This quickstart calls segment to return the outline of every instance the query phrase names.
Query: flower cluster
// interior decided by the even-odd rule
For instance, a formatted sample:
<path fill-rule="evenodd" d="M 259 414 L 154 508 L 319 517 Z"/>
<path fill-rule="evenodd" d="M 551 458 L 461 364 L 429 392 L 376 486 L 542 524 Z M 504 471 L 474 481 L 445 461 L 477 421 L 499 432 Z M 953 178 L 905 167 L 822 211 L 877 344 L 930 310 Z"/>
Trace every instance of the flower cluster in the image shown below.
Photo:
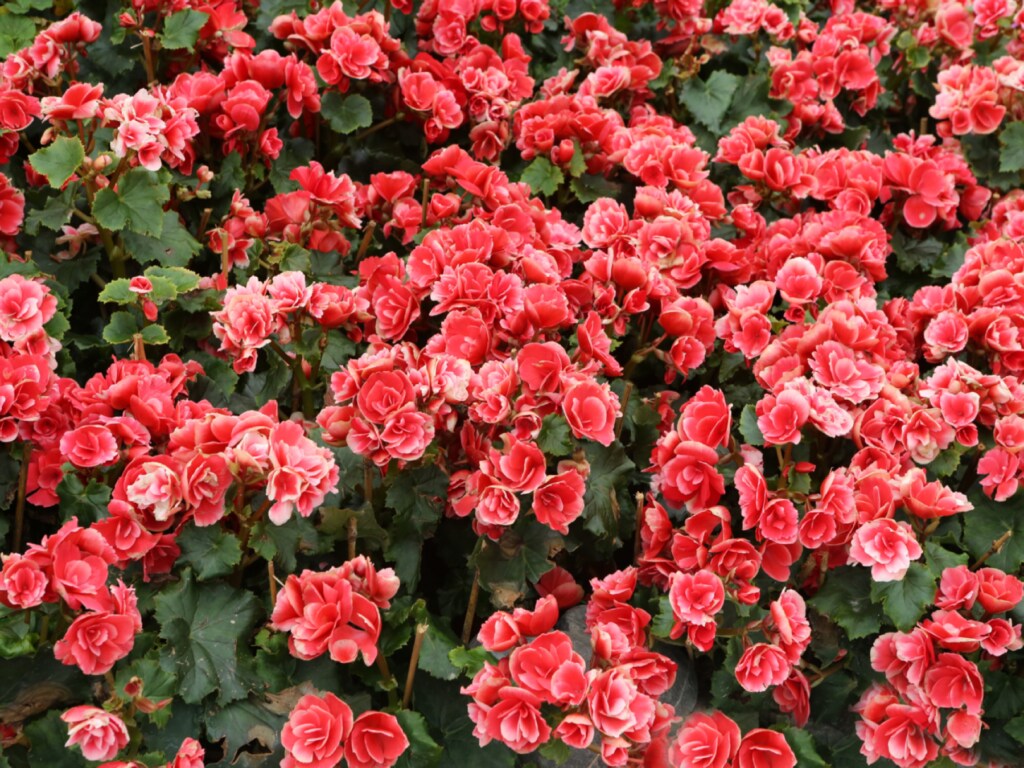
<path fill-rule="evenodd" d="M 302 697 L 291 711 L 281 734 L 281 740 L 287 754 L 281 762 L 282 768 L 332 768 L 344 764 L 351 768 L 391 768 L 409 747 L 408 739 L 394 714 L 376 711 L 367 711 L 354 718 L 352 710 L 347 704 L 332 693 L 322 695 L 308 694 Z"/>
<path fill-rule="evenodd" d="M 637 569 L 631 568 L 591 582 L 593 594 L 587 608 L 586 626 L 591 642 L 591 661 L 584 661 L 567 633 L 553 629 L 559 614 L 559 603 L 554 593 L 540 599 L 532 612 L 519 608 L 512 613 L 496 612 L 483 625 L 478 636 L 485 649 L 495 653 L 511 652 L 496 664 L 487 661 L 463 692 L 473 697 L 469 709 L 481 746 L 497 739 L 522 755 L 535 751 L 553 738 L 576 749 L 587 749 L 598 739 L 603 762 L 611 766 L 620 766 L 663 747 L 675 716 L 672 708 L 657 700 L 675 681 L 676 664 L 665 656 L 647 649 L 650 614 L 629 604 L 637 585 Z M 556 727 L 550 727 L 546 711 L 554 713 Z"/>
<path fill-rule="evenodd" d="M 980 760 L 975 748 L 985 724 L 982 719 L 985 687 L 979 668 L 1023 647 L 1021 626 L 1002 616 L 1024 600 L 1024 586 L 1018 578 L 993 567 L 972 571 L 962 565 L 944 569 L 936 599 L 937 610 L 910 631 L 884 634 L 876 639 L 871 651 L 872 669 L 885 674 L 886 683 L 876 683 L 864 692 L 855 709 L 861 717 L 856 730 L 863 741 L 862 752 L 871 763 L 883 756 L 902 768 L 921 768 L 943 754 L 959 765 L 972 766 Z"/>
<path fill-rule="evenodd" d="M 380 609 L 388 608 L 399 587 L 399 581 L 391 568 L 378 571 L 366 557 L 360 557 L 335 568 L 322 572 L 304 571 L 298 575 L 290 575 L 278 595 L 271 619 L 271 627 L 289 633 L 289 650 L 298 659 L 311 660 L 329 651 L 330 658 L 339 663 L 350 663 L 361 657 L 366 666 L 373 665 L 378 653 L 377 644 L 381 630 Z"/>

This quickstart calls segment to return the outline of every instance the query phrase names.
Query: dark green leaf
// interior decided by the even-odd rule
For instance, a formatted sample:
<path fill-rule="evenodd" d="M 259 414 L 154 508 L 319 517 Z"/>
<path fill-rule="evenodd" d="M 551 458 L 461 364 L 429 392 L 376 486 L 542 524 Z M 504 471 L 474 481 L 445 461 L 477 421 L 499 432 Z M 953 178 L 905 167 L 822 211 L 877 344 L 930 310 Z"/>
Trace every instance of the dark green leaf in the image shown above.
<path fill-rule="evenodd" d="M 1001 132 L 999 137 L 1000 147 L 1000 164 L 999 171 L 1004 172 L 1018 172 L 1024 169 L 1024 122 L 1015 121 L 1008 124 Z"/>
<path fill-rule="evenodd" d="M 919 563 L 911 563 L 909 569 L 902 580 L 889 582 L 872 582 L 871 595 L 873 601 L 882 603 L 885 612 L 899 630 L 908 631 L 914 627 L 925 611 L 934 601 L 936 591 L 935 578 L 926 566 Z"/>
<path fill-rule="evenodd" d="M 444 623 L 444 619 L 431 615 L 429 627 L 424 637 L 418 662 L 418 669 L 440 679 L 453 680 L 458 676 L 458 670 L 450 660 L 450 653 L 458 647 L 459 643 L 449 628 Z"/>
<path fill-rule="evenodd" d="M 598 199 L 604 197 L 618 198 L 621 192 L 621 186 L 600 176 L 594 175 L 584 175 L 572 180 L 570 185 L 579 202 L 586 204 L 593 202 Z"/>
<path fill-rule="evenodd" d="M 413 592 L 419 579 L 419 564 L 424 540 L 432 535 L 441 516 L 448 488 L 448 476 L 436 465 L 430 465 L 404 470 L 400 473 L 396 470 L 389 474 L 386 504 L 397 512 L 389 530 L 389 544 L 385 552 L 386 557 L 395 562 L 395 570 L 403 585 Z"/>
<path fill-rule="evenodd" d="M 328 122 L 333 130 L 341 134 L 350 134 L 362 128 L 368 127 L 373 123 L 372 106 L 368 99 L 358 94 L 342 95 L 332 90 L 322 98 L 321 113 Z"/>
<path fill-rule="evenodd" d="M 50 186 L 59 190 L 77 170 L 81 165 L 85 156 L 84 147 L 78 138 L 62 136 L 55 139 L 50 145 L 35 152 L 29 158 L 29 162 L 36 171 L 46 176 Z"/>
<path fill-rule="evenodd" d="M 309 519 L 294 515 L 281 526 L 261 521 L 254 525 L 249 540 L 249 547 L 257 554 L 266 560 L 275 560 L 286 574 L 295 571 L 297 566 L 297 555 L 302 552 L 315 550 L 317 539 L 316 530 Z"/>
<path fill-rule="evenodd" d="M 150 324 L 143 328 L 140 335 L 146 344 L 161 345 L 169 343 L 170 339 L 164 326 L 157 324 Z"/>
<path fill-rule="evenodd" d="M 449 661 L 467 676 L 472 677 L 488 662 L 495 663 L 495 658 L 482 646 L 478 646 L 468 649 L 461 646 L 453 649 L 449 652 Z"/>
<path fill-rule="evenodd" d="M 710 130 L 716 132 L 720 130 L 722 118 L 724 117 L 741 82 L 740 78 L 722 70 L 715 70 L 706 82 L 696 77 L 686 82 L 681 91 L 680 98 L 695 119 Z"/>
<path fill-rule="evenodd" d="M 224 759 L 216 766 L 237 766 L 278 765 L 283 755 L 283 749 L 279 743 L 279 735 L 285 723 L 286 715 L 266 704 L 251 700 L 232 703 L 211 713 L 206 720 L 206 731 L 210 739 L 219 743 L 224 753 Z"/>
<path fill-rule="evenodd" d="M 567 456 L 572 452 L 574 443 L 570 427 L 562 415 L 554 413 L 544 417 L 540 433 L 537 438 L 537 445 L 547 456 L 560 457 Z"/>
<path fill-rule="evenodd" d="M 53 708 L 43 717 L 28 724 L 24 732 L 31 746 L 30 758 L 32 766 L 60 766 L 60 768 L 84 768 L 88 764 L 78 748 L 64 747 L 68 737 L 67 726 L 60 718 L 61 711 Z"/>
<path fill-rule="evenodd" d="M 138 324 L 135 317 L 132 313 L 125 311 L 117 311 L 112 314 L 109 322 L 103 332 L 103 339 L 111 344 L 125 343 L 131 341 L 134 335 L 138 330 Z"/>
<path fill-rule="evenodd" d="M 795 753 L 798 765 L 802 768 L 828 768 L 829 765 L 818 752 L 811 734 L 804 729 L 790 727 L 783 730 L 786 740 Z"/>
<path fill-rule="evenodd" d="M 218 703 L 226 703 L 246 697 L 247 691 L 239 675 L 239 645 L 255 624 L 259 611 L 258 601 L 252 593 L 232 588 L 222 583 L 198 585 L 187 569 L 177 587 L 165 589 L 154 598 L 156 620 L 160 626 L 160 637 L 167 641 L 163 654 L 164 666 L 175 670 L 180 675 L 182 699 L 187 703 L 196 703 L 216 691 Z"/>
<path fill-rule="evenodd" d="M 579 143 L 574 141 L 574 152 L 569 164 L 568 169 L 570 174 L 573 178 L 577 178 L 583 175 L 586 171 L 587 167 L 582 148 Z"/>
<path fill-rule="evenodd" d="M 586 521 L 586 528 L 599 536 L 618 537 L 618 516 L 619 502 L 617 496 L 622 481 L 631 474 L 635 466 L 628 457 L 621 443 L 616 442 L 607 447 L 594 443 L 587 444 L 585 451 L 591 470 L 587 480 L 587 487 L 584 499 L 584 511 L 583 516 Z"/>
<path fill-rule="evenodd" d="M 1021 714 L 1008 721 L 1004 727 L 1004 731 L 1019 743 L 1024 744 L 1024 714 Z"/>
<path fill-rule="evenodd" d="M 119 180 L 117 190 L 108 187 L 99 191 L 96 195 L 93 206 L 93 213 L 100 225 L 112 231 L 118 231 L 126 227 L 133 232 L 159 237 L 162 233 L 164 217 L 163 204 L 169 200 L 169 190 L 166 184 L 161 184 L 155 173 L 140 167 L 131 170 Z"/>
<path fill-rule="evenodd" d="M 29 46 L 34 40 L 36 33 L 36 27 L 31 19 L 20 15 L 8 15 L 3 18 L 2 30 L 0 34 L 0 58 L 5 58 L 10 54 Z"/>
<path fill-rule="evenodd" d="M 986 721 L 990 719 L 1008 719 L 1018 717 L 1024 710 L 1024 678 L 1016 675 L 1003 672 L 994 672 L 986 675 L 986 692 L 984 697 Z"/>
<path fill-rule="evenodd" d="M 185 267 L 193 256 L 202 250 L 202 246 L 182 223 L 178 214 L 174 211 L 165 211 L 162 218 L 162 230 L 158 236 L 153 237 L 135 232 L 123 232 L 122 236 L 126 250 L 131 257 L 140 264 L 155 262 L 166 267 Z"/>
<path fill-rule="evenodd" d="M 534 195 L 550 195 L 556 192 L 564 180 L 564 176 L 560 168 L 552 164 L 548 158 L 538 155 L 524 170 L 519 181 L 527 183 Z"/>
<path fill-rule="evenodd" d="M 865 637 L 878 633 L 881 627 L 883 615 L 880 608 L 871 601 L 869 594 L 871 579 L 868 571 L 862 568 L 847 567 L 830 571 L 824 585 L 813 598 L 808 601 L 816 610 L 842 628 L 851 640 Z"/>
<path fill-rule="evenodd" d="M 397 715 L 398 720 L 409 741 L 409 747 L 396 764 L 397 768 L 425 768 L 438 765 L 443 751 L 442 747 L 431 737 L 425 719 L 420 713 L 409 710 L 401 710 Z"/>
<path fill-rule="evenodd" d="M 31 624 L 25 620 L 25 614 L 18 612 L 12 612 L 7 615 L 0 616 L 0 658 L 9 659 L 33 655 L 38 637 L 31 629 Z"/>
<path fill-rule="evenodd" d="M 111 488 L 106 484 L 90 479 L 86 486 L 74 472 L 68 472 L 63 478 L 57 488 L 57 493 L 60 500 L 59 506 L 62 519 L 66 521 L 77 516 L 80 525 L 86 526 L 106 517 L 111 494 Z"/>
<path fill-rule="evenodd" d="M 179 534 L 176 540 L 181 549 L 179 561 L 193 568 L 199 581 L 230 574 L 241 561 L 242 551 L 238 538 L 217 526 L 200 527 L 189 523 Z"/>
<path fill-rule="evenodd" d="M 1024 517 L 1021 513 L 1019 503 L 1015 503 L 1011 500 L 1004 503 L 996 502 L 978 493 L 971 493 L 969 497 L 975 508 L 971 511 L 964 513 L 964 545 L 975 560 L 988 554 L 996 542 L 1009 532 L 1010 536 L 1004 542 L 998 552 L 992 552 L 986 561 L 986 565 L 1014 572 L 1024 560 Z"/>
<path fill-rule="evenodd" d="M 738 426 L 740 434 L 744 442 L 753 446 L 764 446 L 764 439 L 757 422 L 757 417 L 754 405 L 748 403 L 742 408 Z"/>
<path fill-rule="evenodd" d="M 189 49 L 195 46 L 200 31 L 209 19 L 209 14 L 193 10 L 184 10 L 172 14 L 165 20 L 163 32 L 159 37 L 163 48 L 172 50 Z"/>
<path fill-rule="evenodd" d="M 967 555 L 950 551 L 933 539 L 929 539 L 924 546 L 925 562 L 932 574 L 936 579 L 940 578 L 943 570 L 967 563 Z"/>

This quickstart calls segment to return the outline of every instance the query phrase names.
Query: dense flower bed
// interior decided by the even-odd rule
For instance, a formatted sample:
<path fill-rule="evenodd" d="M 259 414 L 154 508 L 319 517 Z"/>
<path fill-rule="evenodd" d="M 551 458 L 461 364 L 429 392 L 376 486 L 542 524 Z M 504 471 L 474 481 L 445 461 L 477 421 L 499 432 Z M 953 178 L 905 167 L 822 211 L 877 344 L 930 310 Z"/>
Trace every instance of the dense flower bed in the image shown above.
<path fill-rule="evenodd" d="M 0 766 L 386 768 L 547 766 L 572 761 L 638 768 L 1018 766 L 1024 747 L 1024 522 L 1019 491 L 1024 474 L 1024 12 L 1015 0 L 778 0 L 336 0 L 11 0 L 0 7 L 0 492 L 5 555 L 0 570 Z"/>

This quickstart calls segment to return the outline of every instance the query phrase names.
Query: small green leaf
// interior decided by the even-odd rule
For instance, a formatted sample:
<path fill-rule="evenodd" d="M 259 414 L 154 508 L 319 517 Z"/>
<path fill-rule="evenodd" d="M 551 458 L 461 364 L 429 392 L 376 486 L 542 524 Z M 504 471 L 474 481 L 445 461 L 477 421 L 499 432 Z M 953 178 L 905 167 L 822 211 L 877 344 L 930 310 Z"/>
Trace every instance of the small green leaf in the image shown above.
<path fill-rule="evenodd" d="M 358 94 L 349 94 L 344 96 L 333 91 L 326 94 L 322 100 L 321 113 L 334 131 L 346 135 L 370 126 L 373 122 L 372 105 L 368 99 Z"/>
<path fill-rule="evenodd" d="M 932 574 L 938 579 L 946 568 L 951 568 L 968 563 L 968 558 L 966 554 L 951 552 L 932 538 L 924 544 L 925 561 Z"/>
<path fill-rule="evenodd" d="M 929 606 L 933 603 L 936 591 L 935 578 L 925 565 L 918 563 L 911 563 L 909 569 L 902 580 L 890 582 L 873 582 L 871 588 L 871 597 L 875 603 L 881 602 L 885 612 L 899 630 L 908 631 L 913 628 Z"/>
<path fill-rule="evenodd" d="M 93 213 L 100 225 L 109 230 L 118 231 L 126 227 L 134 232 L 158 237 L 162 234 L 164 214 L 163 206 L 169 199 L 169 190 L 166 184 L 161 184 L 155 173 L 140 167 L 131 170 L 121 178 L 116 191 L 110 187 L 100 190 L 96 195 L 93 205 Z"/>
<path fill-rule="evenodd" d="M 1000 147 L 1000 164 L 999 171 L 1004 172 L 1018 172 L 1024 169 L 1024 122 L 1010 122 L 1001 132 L 999 137 Z"/>
<path fill-rule="evenodd" d="M 151 324 L 144 327 L 141 332 L 142 341 L 147 344 L 160 345 L 169 344 L 170 338 L 164 326 L 159 324 Z"/>
<path fill-rule="evenodd" d="M 105 285 L 98 298 L 100 302 L 114 303 L 122 305 L 134 305 L 138 300 L 138 295 L 130 290 L 130 280 L 122 278 L 112 280 Z"/>
<path fill-rule="evenodd" d="M 78 138 L 62 136 L 57 138 L 48 146 L 33 153 L 29 158 L 29 162 L 36 171 L 46 176 L 51 187 L 59 190 L 77 170 L 81 165 L 85 157 L 84 147 Z"/>
<path fill-rule="evenodd" d="M 456 667 L 464 672 L 467 676 L 472 677 L 488 662 L 494 663 L 496 659 L 482 645 L 470 649 L 460 646 L 449 651 L 449 661 Z"/>
<path fill-rule="evenodd" d="M 1004 731 L 1019 743 L 1024 744 L 1024 714 L 1015 717 L 1007 722 L 1004 727 Z"/>
<path fill-rule="evenodd" d="M 125 311 L 117 311 L 112 314 L 109 322 L 103 331 L 103 339 L 110 344 L 114 344 L 125 343 L 131 341 L 134 335 L 138 330 L 138 325 L 136 319 L 132 313 Z"/>
<path fill-rule="evenodd" d="M 748 403 L 742 409 L 738 426 L 740 434 L 745 443 L 754 446 L 760 446 L 764 445 L 764 438 L 758 425 L 756 411 L 754 405 Z"/>
<path fill-rule="evenodd" d="M 161 660 L 162 666 L 175 670 L 179 674 L 181 699 L 193 705 L 216 691 L 219 703 L 228 703 L 245 697 L 248 692 L 240 677 L 239 660 L 240 644 L 255 624 L 259 611 L 258 601 L 251 592 L 234 589 L 222 583 L 197 585 L 190 570 L 186 570 L 177 586 L 160 592 L 154 599 L 156 619 L 160 626 L 160 637 L 167 641 Z"/>
<path fill-rule="evenodd" d="M 555 193 L 564 181 L 564 175 L 560 168 L 552 164 L 548 158 L 538 155 L 524 170 L 519 181 L 528 184 L 534 195 L 550 195 Z"/>
<path fill-rule="evenodd" d="M 577 178 L 583 175 L 586 171 L 587 167 L 582 148 L 578 142 L 574 140 L 574 152 L 568 166 L 569 173 L 573 178 Z"/>
<path fill-rule="evenodd" d="M 193 271 L 179 267 L 165 267 L 148 267 L 143 274 L 152 281 L 161 280 L 166 280 L 173 286 L 174 294 L 181 294 L 190 292 L 198 287 L 201 277 Z"/>
<path fill-rule="evenodd" d="M 977 559 L 988 554 L 986 565 L 1015 573 L 1024 559 L 1024 515 L 1021 515 L 1019 501 L 1014 504 L 1012 499 L 1002 503 L 990 499 L 980 493 L 971 493 L 968 498 L 974 505 L 974 510 L 964 514 L 964 544 L 971 556 Z M 996 542 L 1004 540 L 998 552 L 991 551 Z M 1009 538 L 1003 538 L 1009 532 Z"/>
<path fill-rule="evenodd" d="M 680 99 L 696 120 L 713 132 L 720 131 L 721 122 L 728 110 L 734 95 L 741 83 L 740 78 L 722 70 L 716 70 L 705 82 L 696 77 L 686 82 L 681 91 Z"/>
<path fill-rule="evenodd" d="M 195 46 L 200 32 L 210 18 L 209 14 L 200 11 L 190 10 L 184 10 L 172 14 L 165 20 L 163 32 L 159 36 L 163 48 L 173 50 L 190 49 Z"/>
<path fill-rule="evenodd" d="M 231 574 L 236 566 L 241 562 L 242 554 L 240 543 L 237 537 L 223 530 L 219 526 L 199 527 L 191 523 L 181 531 L 176 540 L 182 551 L 178 561 L 192 567 L 199 582 L 220 576 Z"/>

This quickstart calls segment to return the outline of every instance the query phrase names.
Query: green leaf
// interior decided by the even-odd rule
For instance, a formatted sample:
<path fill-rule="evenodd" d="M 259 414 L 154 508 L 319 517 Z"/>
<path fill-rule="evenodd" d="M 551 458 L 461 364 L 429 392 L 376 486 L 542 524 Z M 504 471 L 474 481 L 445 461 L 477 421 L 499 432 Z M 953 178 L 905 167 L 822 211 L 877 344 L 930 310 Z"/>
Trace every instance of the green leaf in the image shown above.
<path fill-rule="evenodd" d="M 1000 164 L 999 171 L 1004 172 L 1018 172 L 1024 169 L 1024 122 L 1010 122 L 1001 132 L 999 137 L 1000 147 Z"/>
<path fill-rule="evenodd" d="M 43 717 L 32 722 L 26 726 L 24 732 L 31 746 L 30 753 L 30 766 L 59 766 L 63 768 L 84 768 L 88 765 L 79 748 L 64 747 L 68 737 L 67 726 L 60 718 L 62 713 L 60 709 L 51 709 Z"/>
<path fill-rule="evenodd" d="M 543 156 L 537 156 L 524 170 L 519 181 L 528 184 L 534 195 L 550 195 L 556 192 L 565 179 L 562 170 L 551 163 L 549 159 Z"/>
<path fill-rule="evenodd" d="M 171 15 L 165 20 L 163 32 L 159 36 L 163 48 L 173 50 L 190 49 L 195 46 L 200 31 L 210 18 L 208 13 L 192 10 L 184 10 Z"/>
<path fill-rule="evenodd" d="M 122 278 L 112 280 L 105 285 L 98 298 L 100 302 L 113 303 L 124 305 L 134 305 L 138 300 L 138 295 L 130 290 L 130 280 Z"/>
<path fill-rule="evenodd" d="M 176 540 L 181 549 L 180 562 L 193 568 L 199 581 L 204 581 L 216 577 L 229 575 L 241 561 L 242 551 L 238 538 L 217 526 L 199 527 L 190 523 L 179 534 Z"/>
<path fill-rule="evenodd" d="M 67 472 L 57 487 L 57 494 L 60 500 L 59 507 L 62 519 L 66 521 L 77 516 L 80 525 L 89 525 L 106 517 L 112 489 L 106 484 L 90 479 L 86 486 L 75 472 Z"/>
<path fill-rule="evenodd" d="M 449 656 L 459 646 L 459 642 L 449 628 L 444 624 L 444 620 L 435 616 L 431 616 L 429 627 L 424 637 L 418 662 L 418 669 L 440 679 L 453 680 L 458 676 L 459 671 L 453 664 Z"/>
<path fill-rule="evenodd" d="M 389 544 L 385 551 L 385 557 L 395 562 L 395 570 L 403 585 L 411 592 L 415 590 L 419 577 L 419 566 L 424 539 L 431 537 L 443 512 L 445 499 L 448 491 L 448 476 L 437 466 L 432 464 L 400 472 L 395 468 L 389 475 L 389 485 L 386 496 L 386 504 L 397 512 L 389 530 Z"/>
<path fill-rule="evenodd" d="M 196 289 L 200 281 L 200 276 L 193 271 L 179 267 L 150 267 L 145 270 L 144 275 L 153 282 L 166 279 L 173 287 L 174 298 L 178 294 L 187 293 Z"/>
<path fill-rule="evenodd" d="M 180 675 L 180 697 L 187 703 L 197 703 L 210 694 L 217 692 L 217 701 L 222 704 L 243 698 L 248 694 L 240 678 L 239 661 L 239 643 L 248 636 L 259 614 L 259 603 L 252 593 L 232 588 L 222 583 L 197 585 L 190 570 L 186 570 L 176 588 L 162 590 L 154 599 L 156 619 L 160 626 L 160 637 L 167 641 L 163 654 L 162 665 L 173 669 Z"/>
<path fill-rule="evenodd" d="M 144 343 L 148 344 L 161 345 L 169 343 L 170 339 L 166 330 L 163 325 L 157 324 L 150 324 L 143 328 L 140 335 Z"/>
<path fill-rule="evenodd" d="M 108 187 L 97 192 L 93 205 L 93 214 L 100 225 L 109 230 L 118 231 L 126 227 L 133 232 L 160 237 L 162 233 L 164 217 L 163 205 L 169 200 L 169 190 L 166 184 L 162 184 L 155 173 L 140 167 L 131 170 L 120 179 L 117 190 Z"/>
<path fill-rule="evenodd" d="M 1024 710 L 1024 678 L 1014 674 L 1008 674 L 1004 672 L 991 672 L 986 674 L 985 713 L 985 719 L 1008 719 L 1018 717 Z"/>
<path fill-rule="evenodd" d="M 567 761 L 571 755 L 572 749 L 562 741 L 557 739 L 552 739 L 541 746 L 538 751 L 538 754 L 556 765 L 561 765 Z"/>
<path fill-rule="evenodd" d="M 439 764 L 443 749 L 430 735 L 425 719 L 419 712 L 403 709 L 396 716 L 411 745 L 396 763 L 397 768 L 423 768 Z"/>
<path fill-rule="evenodd" d="M 1024 714 L 1021 714 L 1008 721 L 1005 725 L 1003 730 L 1019 743 L 1024 744 Z"/>
<path fill-rule="evenodd" d="M 586 171 L 587 167 L 582 148 L 578 141 L 574 141 L 574 152 L 569 164 L 568 169 L 570 174 L 573 178 L 577 178 L 583 175 Z"/>
<path fill-rule="evenodd" d="M 823 587 L 808 602 L 817 611 L 843 629 L 851 640 L 870 636 L 879 632 L 883 617 L 880 608 L 872 602 L 869 596 L 870 584 L 870 573 L 864 568 L 846 567 L 830 571 Z"/>
<path fill-rule="evenodd" d="M 373 122 L 372 105 L 368 99 L 358 94 L 349 94 L 344 96 L 332 90 L 323 97 L 321 107 L 321 113 L 334 131 L 346 135 L 370 126 Z"/>
<path fill-rule="evenodd" d="M 658 604 L 659 609 L 651 624 L 651 633 L 656 637 L 664 639 L 669 638 L 672 629 L 675 623 L 675 618 L 668 595 L 663 595 L 659 597 Z"/>
<path fill-rule="evenodd" d="M 967 563 L 968 559 L 967 554 L 951 552 L 933 539 L 929 539 L 924 545 L 925 562 L 931 572 L 936 579 L 940 578 L 943 570 Z"/>
<path fill-rule="evenodd" d="M 801 728 L 787 727 L 782 732 L 797 758 L 797 764 L 803 768 L 829 768 L 829 765 L 818 752 L 811 734 Z"/>
<path fill-rule="evenodd" d="M 0 617 L 0 658 L 9 659 L 32 655 L 35 653 L 35 647 L 38 637 L 35 633 L 31 632 L 31 624 L 25 620 L 25 615 L 18 612 L 12 612 L 8 615 Z"/>
<path fill-rule="evenodd" d="M 495 663 L 493 655 L 480 645 L 469 649 L 460 646 L 449 651 L 449 661 L 467 676 L 472 677 L 484 666 L 485 662 Z"/>
<path fill-rule="evenodd" d="M 574 443 L 570 427 L 562 415 L 554 413 L 544 417 L 540 433 L 537 438 L 537 445 L 546 455 L 556 457 L 568 456 L 572 452 Z"/>
<path fill-rule="evenodd" d="M 36 27 L 32 19 L 19 15 L 6 15 L 3 22 L 3 28 L 0 32 L 0 58 L 5 58 L 9 55 L 31 45 L 36 35 Z"/>
<path fill-rule="evenodd" d="M 764 438 L 758 425 L 755 405 L 748 403 L 743 408 L 741 412 L 738 426 L 740 434 L 745 443 L 754 446 L 764 446 Z"/>
<path fill-rule="evenodd" d="M 988 554 L 996 542 L 1009 533 L 1000 550 L 989 555 L 985 565 L 1011 572 L 1015 572 L 1024 560 L 1024 515 L 1021 515 L 1019 501 L 1014 504 L 1012 499 L 1005 503 L 997 502 L 979 493 L 970 493 L 968 499 L 975 505 L 973 510 L 964 514 L 964 546 L 975 560 Z"/>
<path fill-rule="evenodd" d="M 610 197 L 617 200 L 621 193 L 621 185 L 614 183 L 599 175 L 583 175 L 572 180 L 570 186 L 577 198 L 582 203 L 587 204 L 603 197 Z"/>
<path fill-rule="evenodd" d="M 135 232 L 123 232 L 122 237 L 126 251 L 136 261 L 141 264 L 155 262 L 166 267 L 185 267 L 193 256 L 202 250 L 202 246 L 182 223 L 179 214 L 174 211 L 164 211 L 162 229 L 159 236 L 153 237 Z"/>
<path fill-rule="evenodd" d="M 607 447 L 594 443 L 588 443 L 585 448 L 586 457 L 590 464 L 590 473 L 587 479 L 587 486 L 584 498 L 584 517 L 587 529 L 599 536 L 615 538 L 619 535 L 617 509 L 619 505 L 617 494 L 624 479 L 630 475 L 635 467 L 634 463 L 629 459 L 621 443 L 616 442 Z"/>
<path fill-rule="evenodd" d="M 491 742 L 488 746 L 481 748 L 477 739 L 473 734 L 474 726 L 468 715 L 464 696 L 459 695 L 459 684 L 426 677 L 417 677 L 414 692 L 414 703 L 419 704 L 422 713 L 444 750 L 440 763 L 445 768 L 512 768 L 516 763 L 516 756 L 510 749 L 497 742 Z"/>
<path fill-rule="evenodd" d="M 680 99 L 696 120 L 713 132 L 719 131 L 724 117 L 741 82 L 741 78 L 721 70 L 715 70 L 706 82 L 696 78 L 687 81 L 681 90 Z"/>
<path fill-rule="evenodd" d="M 918 563 L 911 563 L 909 569 L 902 580 L 890 582 L 873 582 L 871 588 L 871 597 L 873 601 L 882 603 L 885 612 L 899 630 L 908 631 L 913 628 L 929 606 L 933 603 L 936 591 L 935 578 L 925 565 Z"/>
<path fill-rule="evenodd" d="M 132 313 L 125 311 L 117 311 L 112 314 L 109 322 L 103 331 L 103 339 L 111 344 L 125 343 L 131 341 L 134 335 L 138 330 L 138 325 L 136 319 Z"/>
<path fill-rule="evenodd" d="M 955 441 L 951 446 L 937 455 L 932 461 L 927 464 L 927 468 L 937 476 L 941 478 L 950 476 L 956 471 L 960 464 L 961 457 L 970 449 Z"/>
<path fill-rule="evenodd" d="M 265 560 L 273 560 L 279 564 L 285 573 L 294 572 L 297 566 L 297 555 L 301 552 L 315 551 L 317 540 L 316 530 L 309 519 L 293 515 L 282 526 L 262 521 L 253 526 L 248 545 L 254 552 Z"/>
<path fill-rule="evenodd" d="M 85 157 L 85 151 L 81 141 L 77 138 L 62 136 L 57 138 L 48 146 L 33 153 L 29 158 L 29 162 L 36 171 L 46 176 L 50 186 L 59 190 L 77 170 L 81 165 Z"/>
<path fill-rule="evenodd" d="M 205 720 L 207 736 L 220 743 L 225 755 L 224 760 L 216 765 L 235 766 L 278 765 L 284 753 L 279 744 L 279 735 L 286 720 L 286 714 L 277 711 L 267 704 L 252 700 L 233 702 L 209 714 Z"/>

